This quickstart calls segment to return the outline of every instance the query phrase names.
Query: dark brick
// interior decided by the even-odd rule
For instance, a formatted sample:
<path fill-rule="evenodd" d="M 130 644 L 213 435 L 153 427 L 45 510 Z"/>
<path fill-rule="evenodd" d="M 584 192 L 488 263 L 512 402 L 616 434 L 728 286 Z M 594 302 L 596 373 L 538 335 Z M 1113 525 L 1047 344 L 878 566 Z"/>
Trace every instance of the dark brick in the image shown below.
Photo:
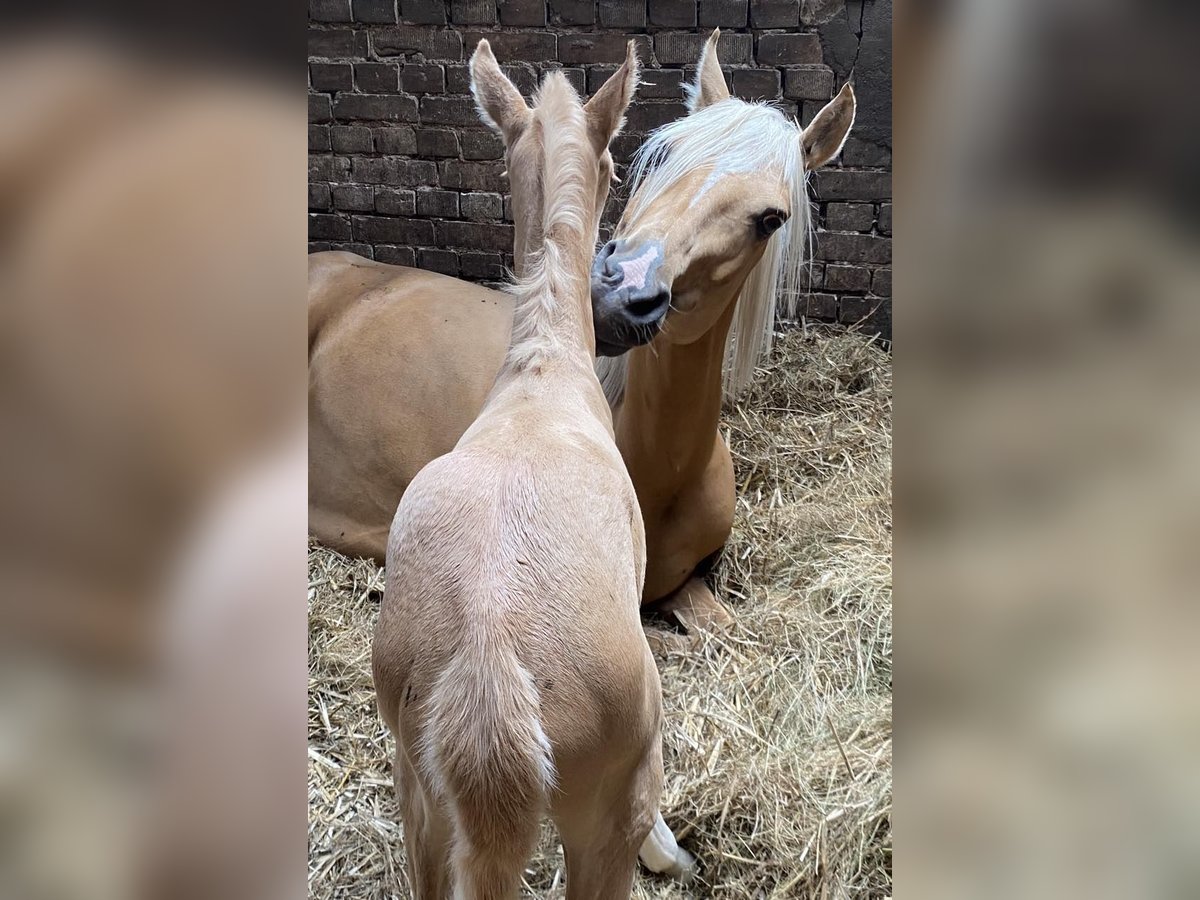
<path fill-rule="evenodd" d="M 661 65 L 681 65 L 696 64 L 708 35 L 696 33 L 673 33 L 658 33 L 654 37 L 655 53 Z M 718 54 L 723 66 L 747 64 L 752 63 L 753 40 L 751 34 L 729 33 L 721 36 Z"/>
<path fill-rule="evenodd" d="M 432 222 L 399 218 L 368 216 L 353 216 L 354 239 L 372 243 L 383 242 L 404 244 L 412 246 L 434 244 L 434 231 Z"/>
<path fill-rule="evenodd" d="M 308 121 L 311 123 L 322 123 L 330 121 L 331 115 L 331 102 L 328 95 L 320 94 L 308 94 Z"/>
<path fill-rule="evenodd" d="M 874 235 L 836 232 L 821 232 L 816 236 L 815 247 L 815 258 L 827 261 L 873 264 L 888 264 L 891 260 L 891 239 Z"/>
<path fill-rule="evenodd" d="M 373 149 L 372 131 L 366 126 L 340 126 L 336 125 L 331 127 L 331 142 L 333 150 L 339 153 L 370 153 Z"/>
<path fill-rule="evenodd" d="M 599 12 L 599 23 L 605 27 L 620 27 L 627 28 L 631 27 L 644 28 L 647 23 L 647 0 L 607 0 L 598 4 Z"/>
<path fill-rule="evenodd" d="M 861 292 L 866 292 L 870 285 L 871 279 L 871 270 L 864 267 L 828 264 L 825 269 L 824 280 L 824 286 L 827 290 L 840 292 L 844 291 Z"/>
<path fill-rule="evenodd" d="M 615 63 L 619 65 L 625 58 L 626 44 L 631 38 L 637 41 L 639 55 L 643 61 L 649 59 L 649 39 L 645 36 L 635 36 L 612 33 L 581 33 L 562 35 L 559 42 L 559 58 L 564 64 L 571 65 L 602 63 Z"/>
<path fill-rule="evenodd" d="M 884 301 L 878 299 L 855 297 L 842 297 L 839 306 L 839 321 L 844 324 L 855 324 L 868 319 Z"/>
<path fill-rule="evenodd" d="M 863 0 L 817 0 L 802 0 L 800 7 L 800 21 L 806 25 L 814 25 L 823 24 L 837 17 L 853 17 L 853 21 L 857 22 L 861 16 Z"/>
<path fill-rule="evenodd" d="M 310 125 L 308 128 L 308 148 L 310 152 L 315 152 L 328 151 L 331 149 L 330 138 L 330 127 L 327 125 Z"/>
<path fill-rule="evenodd" d="M 817 64 L 822 63 L 822 52 L 819 38 L 816 34 L 800 33 L 791 34 L 767 34 L 760 37 L 758 43 L 757 60 L 760 65 L 784 65 Z"/>
<path fill-rule="evenodd" d="M 404 24 L 427 25 L 433 25 L 446 24 L 447 19 L 446 14 L 447 6 L 443 0 L 399 0 L 400 21 Z"/>
<path fill-rule="evenodd" d="M 452 160 L 447 160 L 439 163 L 440 183 L 445 188 L 464 190 L 494 191 L 507 189 L 507 181 L 502 175 L 505 169 L 503 162 L 468 162 Z"/>
<path fill-rule="evenodd" d="M 591 0 L 549 0 L 549 6 L 552 18 L 563 24 L 572 25 L 589 25 L 595 23 L 596 4 Z"/>
<path fill-rule="evenodd" d="M 832 97 L 834 80 L 832 71 L 824 66 L 806 66 L 787 69 L 785 73 L 783 95 L 789 98 L 798 99 L 828 100 Z"/>
<path fill-rule="evenodd" d="M 329 250 L 350 252 L 369 259 L 373 258 L 373 248 L 370 244 L 359 242 L 336 242 L 330 244 Z"/>
<path fill-rule="evenodd" d="M 418 215 L 424 216 L 457 218 L 459 214 L 459 194 L 453 191 L 439 190 L 418 190 L 416 194 L 416 210 Z"/>
<path fill-rule="evenodd" d="M 393 186 L 406 187 L 422 187 L 438 183 L 437 165 L 434 161 L 420 160 L 392 159 L 384 159 L 387 176 L 386 183 Z"/>
<path fill-rule="evenodd" d="M 353 86 L 351 65 L 344 63 L 312 63 L 310 67 L 310 81 L 313 88 L 319 91 L 332 91 L 351 90 Z"/>
<path fill-rule="evenodd" d="M 463 39 L 457 32 L 447 29 L 437 29 L 425 27 L 399 26 L 380 28 L 372 32 L 372 44 L 377 55 L 384 56 L 393 56 L 416 52 L 423 53 L 427 60 L 461 60 L 463 56 Z"/>
<path fill-rule="evenodd" d="M 308 186 L 308 206 L 310 210 L 327 210 L 331 208 L 331 192 L 329 184 L 319 183 L 310 183 Z"/>
<path fill-rule="evenodd" d="M 588 67 L 586 71 L 588 93 L 593 94 L 615 73 L 618 67 L 614 65 L 598 65 Z M 647 74 L 655 74 L 658 70 L 642 70 L 643 81 L 639 86 L 634 102 L 644 98 L 643 89 L 645 85 L 644 79 Z"/>
<path fill-rule="evenodd" d="M 345 29 L 322 29 L 310 28 L 308 34 L 308 56 L 318 58 L 365 58 L 368 54 L 368 39 L 365 31 L 353 31 Z"/>
<path fill-rule="evenodd" d="M 457 277 L 459 270 L 457 253 L 451 250 L 439 249 L 420 249 L 417 256 L 419 267 L 426 270 Z"/>
<path fill-rule="evenodd" d="M 411 155 L 416 153 L 416 142 L 414 129 L 410 126 L 392 126 L 373 129 L 374 144 L 377 152 L 390 155 Z"/>
<path fill-rule="evenodd" d="M 627 126 L 631 131 L 640 132 L 649 132 L 686 114 L 686 107 L 682 102 L 662 101 L 655 101 L 631 105 L 626 114 Z"/>
<path fill-rule="evenodd" d="M 417 155 L 424 157 L 457 157 L 460 151 L 458 137 L 455 132 L 447 129 L 419 129 L 417 133 Z"/>
<path fill-rule="evenodd" d="M 824 320 L 835 320 L 837 316 L 837 299 L 834 295 L 823 293 L 812 293 L 807 298 L 807 302 L 802 305 L 807 317 Z"/>
<path fill-rule="evenodd" d="M 734 95 L 746 100 L 773 100 L 779 98 L 781 91 L 781 84 L 780 73 L 773 69 L 740 69 L 732 71 L 732 91 Z"/>
<path fill-rule="evenodd" d="M 883 234 L 888 235 L 892 235 L 892 204 L 886 203 L 881 205 L 878 218 L 878 223 L 879 231 Z"/>
<path fill-rule="evenodd" d="M 883 297 L 891 297 L 892 270 L 889 268 L 881 268 L 874 271 L 871 283 L 871 290 L 873 294 Z"/>
<path fill-rule="evenodd" d="M 648 0 L 649 20 L 652 24 L 677 27 L 695 27 L 697 22 L 697 3 L 692 0 Z"/>
<path fill-rule="evenodd" d="M 371 211 L 375 208 L 374 199 L 374 187 L 367 185 L 334 185 L 332 189 L 332 197 L 335 208 L 342 210 L 361 211 Z"/>
<path fill-rule="evenodd" d="M 874 172 L 824 168 L 813 173 L 815 184 L 815 194 L 821 200 L 882 200 L 891 198 L 891 174 L 887 172 Z"/>
<path fill-rule="evenodd" d="M 802 102 L 802 114 L 798 117 L 802 127 L 808 127 L 816 116 L 825 105 L 825 101 L 815 101 L 807 100 Z"/>
<path fill-rule="evenodd" d="M 543 31 L 486 33 L 477 31 L 469 31 L 464 34 L 465 45 L 473 51 L 480 39 L 487 38 L 498 62 L 518 61 L 543 62 L 556 59 L 557 55 L 557 38 L 555 34 Z"/>
<path fill-rule="evenodd" d="M 375 260 L 387 264 L 411 267 L 415 266 L 415 251 L 409 247 L 386 246 L 377 244 L 374 248 L 375 252 Z"/>
<path fill-rule="evenodd" d="M 461 277 L 485 280 L 495 280 L 502 279 L 505 274 L 501 254 L 497 253 L 464 250 L 458 253 Z"/>
<path fill-rule="evenodd" d="M 849 166 L 873 166 L 882 167 L 891 165 L 891 152 L 887 148 L 874 143 L 860 140 L 851 135 L 847 140 L 842 153 L 843 164 Z"/>
<path fill-rule="evenodd" d="M 715 26 L 737 28 L 742 28 L 747 25 L 748 15 L 748 0 L 700 0 L 698 21 L 700 26 L 708 28 Z"/>
<path fill-rule="evenodd" d="M 346 218 L 332 214 L 316 213 L 310 213 L 308 217 L 308 235 L 310 240 L 348 240 L 351 236 L 351 230 L 350 223 Z"/>
<path fill-rule="evenodd" d="M 641 75 L 641 84 L 636 95 L 637 99 L 683 99 L 684 74 L 682 70 L 676 69 L 643 69 Z"/>
<path fill-rule="evenodd" d="M 781 28 L 794 27 L 799 24 L 799 16 L 800 0 L 753 0 L 750 9 L 750 23 L 753 28 Z"/>
<path fill-rule="evenodd" d="M 308 250 L 309 254 L 327 251 L 331 248 L 329 242 L 323 241 L 308 241 Z"/>
<path fill-rule="evenodd" d="M 412 216 L 416 213 L 415 200 L 415 195 L 413 191 L 384 187 L 378 187 L 375 193 L 375 210 L 380 214 L 392 216 Z"/>
<path fill-rule="evenodd" d="M 526 63 L 502 64 L 501 69 L 523 96 L 530 97 L 539 83 L 539 78 L 532 65 Z M 468 65 L 445 66 L 446 92 L 456 94 L 470 94 L 470 75 Z"/>
<path fill-rule="evenodd" d="M 436 226 L 438 244 L 442 246 L 453 246 L 505 252 L 512 247 L 514 227 L 510 225 L 493 223 L 482 223 L 447 221 L 437 221 Z"/>
<path fill-rule="evenodd" d="M 332 22 L 352 22 L 350 0 L 309 0 L 308 17 L 309 21 Z"/>
<path fill-rule="evenodd" d="M 800 280 L 799 284 L 801 291 L 808 292 L 817 289 L 823 285 L 825 264 L 818 262 L 812 262 L 805 265 L 800 274 Z"/>
<path fill-rule="evenodd" d="M 397 5 L 396 0 L 353 0 L 353 17 L 355 21 L 363 23 L 380 24 L 395 24 L 397 20 Z"/>
<path fill-rule="evenodd" d="M 481 120 L 474 102 L 471 96 L 427 95 L 420 98 L 420 121 L 425 124 L 469 125 L 481 124 Z"/>
<path fill-rule="evenodd" d="M 363 92 L 370 93 L 379 93 L 396 92 L 399 88 L 399 78 L 397 66 L 393 64 L 379 63 L 357 63 L 354 67 L 355 77 L 358 89 Z"/>
<path fill-rule="evenodd" d="M 422 65 L 409 63 L 403 66 L 400 71 L 400 82 L 404 91 L 410 93 L 443 93 L 445 89 L 445 78 L 443 66 L 433 64 Z"/>
<path fill-rule="evenodd" d="M 870 230 L 874 222 L 874 210 L 872 204 L 858 203 L 832 202 L 828 204 L 826 215 L 826 227 L 833 231 L 850 231 L 865 232 Z"/>
<path fill-rule="evenodd" d="M 610 151 L 617 165 L 624 165 L 628 163 L 641 145 L 642 137 L 627 130 L 613 139 L 610 143 Z"/>
<path fill-rule="evenodd" d="M 503 203 L 501 195 L 496 193 L 471 193 L 462 194 L 460 199 L 461 213 L 462 218 L 472 221 L 484 221 L 501 219 L 503 211 Z"/>
<path fill-rule="evenodd" d="M 510 26 L 544 26 L 547 22 L 545 0 L 499 0 L 499 17 L 501 25 Z"/>
<path fill-rule="evenodd" d="M 496 3 L 491 0 L 448 0 L 451 21 L 457 24 L 494 24 L 496 20 Z"/>
<path fill-rule="evenodd" d="M 424 160 L 411 160 L 386 157 L 377 159 L 356 157 L 351 160 L 351 179 L 356 182 L 370 184 L 381 184 L 400 187 L 422 187 L 437 183 L 437 168 L 435 162 Z"/>
<path fill-rule="evenodd" d="M 317 181 L 334 182 L 347 180 L 350 169 L 350 161 L 342 157 L 323 155 L 310 155 L 308 162 L 308 177 L 310 181 Z"/>
<path fill-rule="evenodd" d="M 463 158 L 467 160 L 488 160 L 499 159 L 504 156 L 504 146 L 500 137 L 489 130 L 485 131 L 472 131 L 461 132 L 460 137 Z"/>
<path fill-rule="evenodd" d="M 413 122 L 417 121 L 417 102 L 415 98 L 403 95 L 371 94 L 339 94 L 334 104 L 334 114 L 339 119 Z"/>

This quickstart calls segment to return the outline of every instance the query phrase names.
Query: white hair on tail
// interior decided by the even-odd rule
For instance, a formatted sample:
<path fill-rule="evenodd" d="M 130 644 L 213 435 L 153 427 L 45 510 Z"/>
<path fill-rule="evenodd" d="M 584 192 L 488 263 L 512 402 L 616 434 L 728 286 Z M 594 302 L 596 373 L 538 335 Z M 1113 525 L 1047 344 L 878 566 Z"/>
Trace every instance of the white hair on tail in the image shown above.
<path fill-rule="evenodd" d="M 697 110 L 654 131 L 638 151 L 630 167 L 631 198 L 625 217 L 634 218 L 696 168 L 714 167 L 701 193 L 726 174 L 753 172 L 777 172 L 790 188 L 790 219 L 769 240 L 763 256 L 747 278 L 740 295 L 726 347 L 724 385 L 727 400 L 735 396 L 747 386 L 756 366 L 770 349 L 777 303 L 781 302 L 786 315 L 794 316 L 802 288 L 803 271 L 810 257 L 812 222 L 807 190 L 800 128 L 773 106 L 730 98 Z M 623 393 L 625 366 L 617 360 L 607 360 L 596 367 L 611 403 Z"/>

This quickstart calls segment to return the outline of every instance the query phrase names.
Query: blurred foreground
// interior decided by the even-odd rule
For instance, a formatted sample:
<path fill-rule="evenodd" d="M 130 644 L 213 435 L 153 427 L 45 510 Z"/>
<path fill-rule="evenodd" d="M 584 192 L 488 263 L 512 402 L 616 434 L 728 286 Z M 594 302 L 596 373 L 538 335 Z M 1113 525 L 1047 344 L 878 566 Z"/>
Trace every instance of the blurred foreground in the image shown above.
<path fill-rule="evenodd" d="M 0 52 L 0 524 L 0 896 L 77 898 L 298 897 L 304 889 L 304 562 L 305 510 L 304 117 L 301 90 L 282 92 L 264 77 L 174 60 L 173 47 L 157 43 L 153 60 L 111 38 L 81 37 L 58 21 L 53 38 L 8 35 Z"/>
<path fill-rule="evenodd" d="M 1026 898 L 1195 897 L 1200 890 L 1200 768 L 1197 764 L 1200 604 L 1200 350 L 1199 157 L 1194 5 L 969 0 L 896 12 L 898 173 L 897 433 L 896 438 L 899 781 L 897 896 Z"/>

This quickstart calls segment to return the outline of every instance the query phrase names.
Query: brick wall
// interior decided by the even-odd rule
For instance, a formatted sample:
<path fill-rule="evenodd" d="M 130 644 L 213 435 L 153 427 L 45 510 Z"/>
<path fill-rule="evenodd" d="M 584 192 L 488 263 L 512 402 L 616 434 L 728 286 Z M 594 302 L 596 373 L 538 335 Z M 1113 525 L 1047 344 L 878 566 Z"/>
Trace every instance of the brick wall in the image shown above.
<path fill-rule="evenodd" d="M 385 262 L 416 266 L 472 280 L 496 281 L 510 265 L 513 236 L 501 141 L 480 123 L 470 97 L 467 60 L 478 38 L 487 35 L 503 68 L 527 97 L 548 67 L 561 67 L 580 93 L 590 94 L 617 68 L 628 36 L 637 36 L 645 71 L 624 132 L 613 145 L 619 170 L 650 130 L 683 114 L 682 83 L 692 75 L 701 44 L 713 26 L 721 26 L 720 58 L 733 94 L 749 99 L 771 99 L 806 124 L 853 70 L 859 105 L 857 122 L 839 162 L 813 175 L 811 193 L 820 213 L 808 316 L 824 320 L 863 321 L 890 337 L 891 307 L 891 0 L 515 0 L 309 0 L 309 233 L 311 250 L 345 249 Z M 618 192 L 609 203 L 603 235 L 617 219 L 625 198 Z"/>

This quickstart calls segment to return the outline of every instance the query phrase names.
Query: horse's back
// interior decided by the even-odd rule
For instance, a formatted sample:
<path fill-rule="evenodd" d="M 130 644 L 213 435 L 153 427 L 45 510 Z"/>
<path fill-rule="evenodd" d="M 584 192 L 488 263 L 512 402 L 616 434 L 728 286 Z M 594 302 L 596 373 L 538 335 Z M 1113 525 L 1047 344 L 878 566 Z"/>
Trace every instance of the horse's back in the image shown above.
<path fill-rule="evenodd" d="M 330 252 L 310 256 L 309 322 L 310 328 L 309 420 L 310 424 L 310 531 L 321 542 L 348 553 L 384 559 L 387 533 L 400 498 L 409 482 L 428 461 L 451 450 L 479 411 L 503 359 L 511 325 L 511 301 L 506 294 L 435 273 L 375 262 L 348 253 Z"/>
<path fill-rule="evenodd" d="M 543 723 L 560 763 L 591 758 L 601 749 L 616 750 L 615 733 L 631 739 L 631 754 L 648 736 L 630 732 L 628 722 L 647 722 L 656 710 L 656 672 L 650 653 L 630 655 L 629 646 L 645 646 L 639 614 L 643 540 L 633 491 L 623 468 L 582 460 L 572 437 L 537 434 L 524 444 L 473 441 L 434 461 L 418 474 L 400 504 L 389 540 L 386 588 L 377 633 L 388 635 L 383 652 L 395 688 L 416 669 L 425 671 L 412 682 L 425 689 L 456 653 L 475 619 L 486 622 L 489 635 L 510 647 L 543 693 Z M 446 620 L 458 623 L 456 629 L 445 629 Z M 597 533 L 612 537 L 598 542 Z"/>

